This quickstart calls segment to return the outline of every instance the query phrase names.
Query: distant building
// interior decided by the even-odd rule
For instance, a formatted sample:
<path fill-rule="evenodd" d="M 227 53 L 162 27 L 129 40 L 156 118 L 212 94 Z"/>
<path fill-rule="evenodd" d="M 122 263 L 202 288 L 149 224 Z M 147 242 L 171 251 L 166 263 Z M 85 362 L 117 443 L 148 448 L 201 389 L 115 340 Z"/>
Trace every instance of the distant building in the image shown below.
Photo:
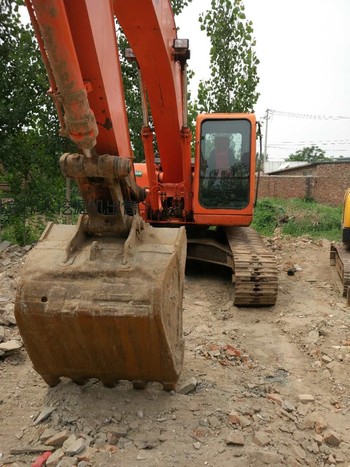
<path fill-rule="evenodd" d="M 261 176 L 259 190 L 259 198 L 264 197 L 271 197 L 287 199 L 292 198 L 309 198 L 323 204 L 335 206 L 341 205 L 343 201 L 345 190 L 350 187 L 350 159 L 337 159 L 339 160 L 313 163 L 309 164 L 304 162 L 300 162 L 298 166 L 281 168 Z"/>
<path fill-rule="evenodd" d="M 266 161 L 264 165 L 264 173 L 271 173 L 288 168 L 296 167 L 302 165 L 306 164 L 305 163 L 304 161 Z"/>

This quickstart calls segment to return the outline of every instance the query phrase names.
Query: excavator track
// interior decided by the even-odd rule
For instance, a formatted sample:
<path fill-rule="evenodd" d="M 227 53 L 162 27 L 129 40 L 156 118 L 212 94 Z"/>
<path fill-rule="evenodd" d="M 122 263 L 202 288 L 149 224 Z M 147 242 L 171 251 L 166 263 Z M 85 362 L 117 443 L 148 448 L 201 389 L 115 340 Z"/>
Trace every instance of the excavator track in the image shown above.
<path fill-rule="evenodd" d="M 347 302 L 350 306 L 350 252 L 348 248 L 343 244 L 332 244 L 330 252 L 330 265 L 336 267 L 336 270 L 341 280 L 342 286 L 342 291 L 343 297 L 347 297 Z"/>
<path fill-rule="evenodd" d="M 260 236 L 252 229 L 248 227 L 230 227 L 225 229 L 229 245 L 232 251 L 233 257 L 233 264 L 234 274 L 233 279 L 235 283 L 235 293 L 234 304 L 237 306 L 270 306 L 275 304 L 277 298 L 278 288 L 278 271 L 275 257 L 265 246 Z"/>

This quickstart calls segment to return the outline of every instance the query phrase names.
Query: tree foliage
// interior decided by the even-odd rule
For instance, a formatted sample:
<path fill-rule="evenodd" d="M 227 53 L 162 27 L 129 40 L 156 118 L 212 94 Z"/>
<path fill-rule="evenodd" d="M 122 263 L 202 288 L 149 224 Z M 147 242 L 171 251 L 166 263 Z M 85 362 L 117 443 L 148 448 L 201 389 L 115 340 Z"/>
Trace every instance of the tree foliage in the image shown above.
<path fill-rule="evenodd" d="M 3 65 L 0 69 L 0 158 L 2 178 L 9 183 L 13 201 L 10 216 L 2 216 L 2 223 L 17 222 L 20 218 L 23 222 L 23 235 L 26 231 L 25 224 L 29 211 L 46 212 L 64 200 L 64 181 L 59 169 L 58 158 L 64 150 L 62 139 L 58 137 L 58 121 L 51 101 L 46 92 L 48 87 L 46 75 L 32 32 L 29 27 L 21 24 L 17 3 L 6 0 L 0 3 L 0 58 Z M 29 240 L 23 237 L 22 241 Z"/>
<path fill-rule="evenodd" d="M 58 120 L 52 101 L 47 95 L 48 84 L 45 70 L 31 28 L 22 24 L 17 10 L 21 0 L 1 0 L 0 5 L 0 59 L 2 65 L 0 69 L 0 169 L 2 178 L 10 184 L 12 196 L 14 200 L 14 212 L 5 222 L 23 222 L 24 233 L 26 229 L 26 221 L 29 211 L 46 212 L 51 209 L 57 209 L 64 199 L 64 180 L 60 173 L 58 161 L 59 156 L 69 148 L 70 142 L 58 136 Z M 212 9 L 200 17 L 201 26 L 211 38 L 211 79 L 200 84 L 198 100 L 195 106 L 190 107 L 190 122 L 195 113 L 202 111 L 251 111 L 258 97 L 255 90 L 258 82 L 256 71 L 258 61 L 253 50 L 254 43 L 252 24 L 246 20 L 242 0 L 212 0 L 211 5 Z M 139 89 L 137 67 L 121 58 L 131 138 L 136 160 L 142 160 L 143 150 L 140 135 L 142 124 L 141 102 Z M 193 0 L 170 0 L 175 15 L 179 14 Z M 120 50 L 128 46 L 125 37 L 120 33 Z"/>
<path fill-rule="evenodd" d="M 257 73 L 258 60 L 254 49 L 255 43 L 252 22 L 247 20 L 245 13 L 245 8 L 242 0 L 211 0 L 211 8 L 200 16 L 201 29 L 210 37 L 211 44 L 210 55 L 210 63 L 211 75 L 209 80 L 203 81 L 199 84 L 197 108 L 200 112 L 252 112 L 259 95 L 256 90 L 259 80 Z"/>
<path fill-rule="evenodd" d="M 313 146 L 303 148 L 303 149 L 297 151 L 293 154 L 289 155 L 288 159 L 286 160 L 293 161 L 304 161 L 309 163 L 320 162 L 324 161 L 331 160 L 328 156 L 327 158 L 325 151 L 320 148 L 317 146 L 313 145 Z"/>
<path fill-rule="evenodd" d="M 141 137 L 142 119 L 142 114 L 141 95 L 139 85 L 138 70 L 136 62 L 128 62 L 125 57 L 124 54 L 126 48 L 130 47 L 124 34 L 118 23 L 116 22 L 118 37 L 119 54 L 121 66 L 126 107 L 128 118 L 128 122 L 130 133 L 130 137 L 132 148 L 134 153 L 135 161 L 140 162 L 143 158 L 143 149 Z"/>
<path fill-rule="evenodd" d="M 186 6 L 189 6 L 187 5 L 193 1 L 191 0 L 171 0 L 170 3 L 171 4 L 174 15 L 179 15 Z"/>

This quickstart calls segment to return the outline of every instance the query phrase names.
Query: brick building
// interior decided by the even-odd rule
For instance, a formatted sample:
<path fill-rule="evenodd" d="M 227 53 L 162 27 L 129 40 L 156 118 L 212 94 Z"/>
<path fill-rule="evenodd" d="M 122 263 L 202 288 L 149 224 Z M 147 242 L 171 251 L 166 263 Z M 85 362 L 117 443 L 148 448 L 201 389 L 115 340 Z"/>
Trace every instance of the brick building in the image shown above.
<path fill-rule="evenodd" d="M 342 204 L 345 190 L 350 187 L 350 160 L 345 161 L 323 162 L 302 165 L 297 167 L 293 167 L 262 175 L 260 178 L 259 191 L 259 198 L 266 197 L 271 197 L 287 199 L 290 198 L 311 198 L 320 203 L 333 206 L 338 206 Z"/>

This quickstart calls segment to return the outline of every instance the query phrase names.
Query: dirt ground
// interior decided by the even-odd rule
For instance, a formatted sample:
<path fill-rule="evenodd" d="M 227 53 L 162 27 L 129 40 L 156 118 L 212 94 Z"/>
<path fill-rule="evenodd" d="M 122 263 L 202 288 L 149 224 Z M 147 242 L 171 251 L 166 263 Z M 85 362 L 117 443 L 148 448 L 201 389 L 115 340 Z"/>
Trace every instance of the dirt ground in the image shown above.
<path fill-rule="evenodd" d="M 64 379 L 57 387 L 49 388 L 34 371 L 24 348 L 3 352 L 0 358 L 0 465 L 28 466 L 47 449 L 54 451 L 45 465 L 72 466 L 238 466 L 350 466 L 350 349 L 349 310 L 337 287 L 335 274 L 329 266 L 329 242 L 276 238 L 267 242 L 277 255 L 280 271 L 280 288 L 277 306 L 261 309 L 240 309 L 232 306 L 233 288 L 229 272 L 219 268 L 191 265 L 187 268 L 184 303 L 185 361 L 178 387 L 185 393 L 163 391 L 160 385 L 152 383 L 144 390 L 134 391 L 130 382 L 123 382 L 112 389 L 104 388 L 97 380 L 91 380 L 83 387 Z M 19 274 L 26 250 L 10 246 L 0 255 L 0 341 L 21 340 L 13 317 L 13 301 Z M 298 270 L 291 277 L 285 272 L 292 266 Z M 41 422 L 36 419 L 41 414 L 45 418 Z"/>

